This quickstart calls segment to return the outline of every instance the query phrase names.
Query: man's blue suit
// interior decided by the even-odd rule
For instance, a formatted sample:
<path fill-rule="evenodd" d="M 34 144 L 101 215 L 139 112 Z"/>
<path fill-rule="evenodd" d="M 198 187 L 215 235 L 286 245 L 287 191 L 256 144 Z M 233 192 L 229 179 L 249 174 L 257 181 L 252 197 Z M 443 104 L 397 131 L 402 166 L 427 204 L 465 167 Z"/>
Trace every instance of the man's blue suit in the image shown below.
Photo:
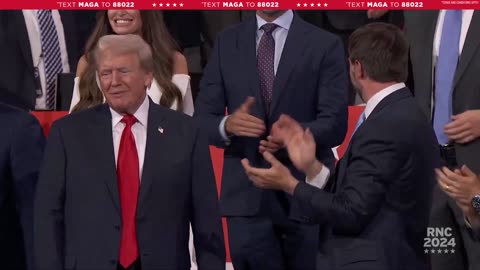
<path fill-rule="evenodd" d="M 305 22 L 299 17 L 294 15 L 283 50 L 276 74 L 270 112 L 268 116 L 262 104 L 259 77 L 257 73 L 256 44 L 257 20 L 255 16 L 251 19 L 234 26 L 219 34 L 209 62 L 205 70 L 196 104 L 195 117 L 204 129 L 208 131 L 210 143 L 225 149 L 221 197 L 221 210 L 223 216 L 229 217 L 228 222 L 230 246 L 233 264 L 236 269 L 269 269 L 276 268 L 308 269 L 314 267 L 314 251 L 318 243 L 318 233 L 316 227 L 309 225 L 312 217 L 308 209 L 301 208 L 299 204 L 283 193 L 259 190 L 249 181 L 240 162 L 241 158 L 248 158 L 254 166 L 267 166 L 259 152 L 259 142 L 269 134 L 260 138 L 232 137 L 229 143 L 225 142 L 220 133 L 219 126 L 225 114 L 225 108 L 232 114 L 251 95 L 257 100 L 250 113 L 266 122 L 267 134 L 281 114 L 287 114 L 311 129 L 317 143 L 317 157 L 333 168 L 334 159 L 331 148 L 342 143 L 347 129 L 347 75 L 342 44 L 338 38 L 331 34 Z M 293 168 L 285 150 L 281 150 L 276 153 L 277 158 L 292 169 L 293 174 L 300 179 L 306 177 Z"/>
<path fill-rule="evenodd" d="M 0 269 L 31 269 L 33 246 L 33 206 L 36 183 L 43 156 L 45 140 L 42 128 L 34 116 L 19 109 L 0 103 L 0 121 L 1 125 L 0 140 L 0 265 Z"/>

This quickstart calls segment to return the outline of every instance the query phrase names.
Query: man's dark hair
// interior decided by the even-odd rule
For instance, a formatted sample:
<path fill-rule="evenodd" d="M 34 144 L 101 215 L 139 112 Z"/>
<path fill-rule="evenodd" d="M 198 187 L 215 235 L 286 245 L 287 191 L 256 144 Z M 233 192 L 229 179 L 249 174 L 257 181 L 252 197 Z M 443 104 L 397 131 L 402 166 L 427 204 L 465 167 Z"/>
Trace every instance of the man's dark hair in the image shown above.
<path fill-rule="evenodd" d="M 408 75 L 408 44 L 404 34 L 399 28 L 394 25 L 385 23 L 371 23 L 359 28 L 350 36 L 348 48 L 350 62 L 359 61 L 367 74 L 372 80 L 383 83 L 388 82 L 406 82 Z"/>

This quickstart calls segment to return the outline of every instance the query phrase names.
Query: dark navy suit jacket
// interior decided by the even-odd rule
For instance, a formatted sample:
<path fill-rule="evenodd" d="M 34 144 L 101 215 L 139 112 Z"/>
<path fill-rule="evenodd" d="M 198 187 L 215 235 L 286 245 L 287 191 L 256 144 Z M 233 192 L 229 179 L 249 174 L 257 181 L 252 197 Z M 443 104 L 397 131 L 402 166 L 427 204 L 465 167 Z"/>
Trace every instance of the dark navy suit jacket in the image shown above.
<path fill-rule="evenodd" d="M 45 160 L 39 179 L 35 204 L 35 261 L 38 270 L 56 270 L 73 269 L 80 270 L 103 269 L 116 270 L 117 266 L 122 223 L 113 144 L 111 114 L 108 105 L 104 104 L 66 117 L 54 123 L 50 132 L 46 149 Z M 200 269 L 225 269 L 225 251 L 221 221 L 218 206 L 218 198 L 207 139 L 202 136 L 189 117 L 150 102 L 145 155 L 137 209 L 136 227 L 142 270 L 173 269 L 190 270 L 189 237 L 189 221 L 192 225 L 197 262 Z"/>
<path fill-rule="evenodd" d="M 424 247 L 432 195 L 435 179 L 434 168 L 439 167 L 439 149 L 433 129 L 427 118 L 418 106 L 407 87 L 388 95 L 382 100 L 355 133 L 345 154 L 338 164 L 336 173 L 330 179 L 325 190 L 318 189 L 305 183 L 299 183 L 293 195 L 316 213 L 315 221 L 326 226 L 327 240 L 323 245 L 323 250 L 329 261 L 320 262 L 318 269 L 335 269 L 402 270 L 407 269 L 424 270 L 429 269 Z"/>
<path fill-rule="evenodd" d="M 33 206 L 36 183 L 43 156 L 45 140 L 42 129 L 36 118 L 28 113 L 0 103 L 0 184 L 0 261 L 3 269 L 32 269 L 33 247 Z"/>
<path fill-rule="evenodd" d="M 270 113 L 266 114 L 262 101 L 256 63 L 256 39 L 257 23 L 255 17 L 232 27 L 219 34 L 201 83 L 201 88 L 196 104 L 195 116 L 203 128 L 208 131 L 210 143 L 225 149 L 221 198 L 221 213 L 226 216 L 252 216 L 258 213 L 263 190 L 254 187 L 246 175 L 240 162 L 241 158 L 248 158 L 253 165 L 259 167 L 267 166 L 258 151 L 260 138 L 233 137 L 230 144 L 226 145 L 219 132 L 219 125 L 225 114 L 225 107 L 231 114 L 250 96 L 255 97 L 256 102 L 251 114 L 266 121 L 268 131 L 281 114 L 287 114 L 311 129 L 318 146 L 317 157 L 333 168 L 334 159 L 331 148 L 342 143 L 347 129 L 347 76 L 343 48 L 340 40 L 335 36 L 303 21 L 300 17 L 295 15 L 286 40 L 274 82 L 273 97 Z M 302 222 L 309 222 L 309 215 L 298 208 L 293 202 L 290 211 L 291 217 Z M 275 155 L 285 164 L 290 165 L 286 151 L 282 150 Z M 302 179 L 301 174 L 292 168 L 295 175 Z"/>

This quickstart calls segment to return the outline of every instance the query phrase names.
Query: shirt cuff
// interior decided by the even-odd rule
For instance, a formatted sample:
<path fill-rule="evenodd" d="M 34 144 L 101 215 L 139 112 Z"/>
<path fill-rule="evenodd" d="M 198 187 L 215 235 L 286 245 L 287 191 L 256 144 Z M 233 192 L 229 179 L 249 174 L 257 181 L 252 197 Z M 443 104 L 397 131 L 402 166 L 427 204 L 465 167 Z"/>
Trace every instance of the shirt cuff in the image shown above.
<path fill-rule="evenodd" d="M 222 120 L 219 125 L 219 131 L 222 138 L 225 142 L 226 143 L 230 143 L 230 138 L 227 136 L 225 128 L 226 120 L 227 120 L 229 116 L 224 116 Z"/>
<path fill-rule="evenodd" d="M 313 178 L 309 180 L 310 179 L 306 178 L 306 183 L 315 187 L 322 189 L 324 188 L 328 180 L 330 175 L 330 171 L 327 166 L 322 166 L 322 168 L 320 172 Z"/>

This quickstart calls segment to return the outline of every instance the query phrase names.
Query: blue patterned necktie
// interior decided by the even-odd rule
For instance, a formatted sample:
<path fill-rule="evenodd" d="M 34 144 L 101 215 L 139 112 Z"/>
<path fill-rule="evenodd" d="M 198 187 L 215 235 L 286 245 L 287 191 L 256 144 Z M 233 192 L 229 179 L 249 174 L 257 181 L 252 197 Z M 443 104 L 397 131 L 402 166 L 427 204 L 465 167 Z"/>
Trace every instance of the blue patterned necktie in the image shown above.
<path fill-rule="evenodd" d="M 459 59 L 459 42 L 461 30 L 462 18 L 462 10 L 450 10 L 446 11 L 442 30 L 435 76 L 435 88 L 434 121 L 434 128 L 439 144 L 444 144 L 448 143 L 448 137 L 444 132 L 444 126 L 450 122 L 452 113 L 452 100 L 453 84 L 455 72 Z"/>
<path fill-rule="evenodd" d="M 264 31 L 258 46 L 257 53 L 257 67 L 260 80 L 260 85 L 262 96 L 264 100 L 266 108 L 266 112 L 269 113 L 273 92 L 273 88 L 275 77 L 274 68 L 275 46 L 275 41 L 271 33 L 279 26 L 272 23 L 267 23 L 261 27 Z"/>
<path fill-rule="evenodd" d="M 37 14 L 40 32 L 42 52 L 45 68 L 46 90 L 46 109 L 54 109 L 55 100 L 56 82 L 57 75 L 63 71 L 59 41 L 56 28 L 52 17 L 51 10 L 38 10 Z"/>
<path fill-rule="evenodd" d="M 352 136 L 354 135 L 357 130 L 363 123 L 366 119 L 365 110 L 360 116 L 357 122 L 354 130 L 352 134 Z"/>

